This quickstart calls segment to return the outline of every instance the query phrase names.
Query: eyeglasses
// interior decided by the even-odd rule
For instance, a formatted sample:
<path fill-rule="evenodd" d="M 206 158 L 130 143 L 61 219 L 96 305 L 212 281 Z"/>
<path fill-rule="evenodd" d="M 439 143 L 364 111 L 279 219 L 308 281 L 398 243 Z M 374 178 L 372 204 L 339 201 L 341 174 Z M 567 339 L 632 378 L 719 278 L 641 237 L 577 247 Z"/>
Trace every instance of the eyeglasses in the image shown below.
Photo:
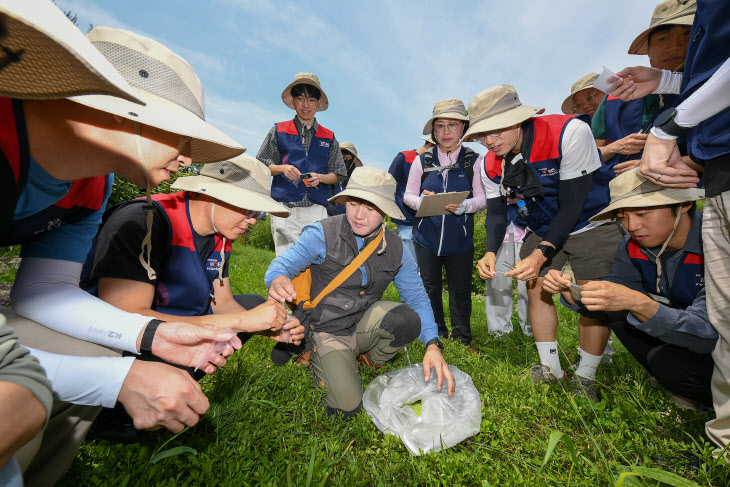
<path fill-rule="evenodd" d="M 435 133 L 441 133 L 447 130 L 450 132 L 454 132 L 461 126 L 463 122 L 451 122 L 447 124 L 435 124 L 433 128 Z"/>
<path fill-rule="evenodd" d="M 472 141 L 480 143 L 485 143 L 487 137 L 496 138 L 500 137 L 501 136 L 503 132 L 501 131 L 499 132 L 489 133 L 485 133 L 477 134 L 472 136 Z"/>
<path fill-rule="evenodd" d="M 245 218 L 248 219 L 254 219 L 259 220 L 263 219 L 266 215 L 266 213 L 262 211 L 247 210 L 245 214 Z"/>
<path fill-rule="evenodd" d="M 306 97 L 303 95 L 301 95 L 294 98 L 296 100 L 301 104 L 304 105 L 313 105 L 318 103 L 318 99 L 311 97 Z"/>
<path fill-rule="evenodd" d="M 579 102 L 574 102 L 574 111 L 577 113 L 581 113 L 582 107 L 591 104 L 596 97 L 596 93 L 592 93 L 583 100 Z"/>

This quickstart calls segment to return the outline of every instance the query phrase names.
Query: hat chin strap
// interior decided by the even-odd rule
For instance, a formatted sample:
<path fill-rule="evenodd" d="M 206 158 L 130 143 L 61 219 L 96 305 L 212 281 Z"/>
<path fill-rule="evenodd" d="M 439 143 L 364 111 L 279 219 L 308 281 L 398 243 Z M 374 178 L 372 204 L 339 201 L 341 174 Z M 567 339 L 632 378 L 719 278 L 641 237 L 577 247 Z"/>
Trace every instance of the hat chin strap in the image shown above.
<path fill-rule="evenodd" d="M 226 237 L 221 234 L 216 227 L 214 217 L 215 203 L 211 202 L 211 222 L 213 229 L 216 234 L 220 234 L 222 238 L 222 246 L 220 252 L 221 259 L 222 259 L 220 268 L 219 269 L 218 279 L 221 284 L 223 283 L 223 279 L 222 275 L 225 262 L 225 255 Z"/>
<path fill-rule="evenodd" d="M 153 217 L 153 203 L 151 199 L 151 193 L 149 176 L 143 153 L 140 129 L 141 126 L 139 122 L 134 122 L 135 132 L 135 136 L 138 158 L 145 177 L 147 212 L 146 216 L 147 232 L 142 242 L 141 252 L 138 259 L 146 271 L 150 280 L 156 280 L 156 273 L 151 266 L 151 240 Z M 145 250 L 147 251 L 147 259 L 144 258 Z"/>
<path fill-rule="evenodd" d="M 504 157 L 513 150 L 520 138 L 521 124 L 518 128 L 518 134 L 516 139 L 513 145 L 505 156 L 502 157 L 501 167 L 500 188 L 500 192 L 502 196 L 506 196 L 506 192 L 504 188 L 503 181 L 505 169 L 506 157 Z"/>
<path fill-rule="evenodd" d="M 657 271 L 656 286 L 657 293 L 660 293 L 660 281 L 662 276 L 663 270 L 661 262 L 660 257 L 665 250 L 677 229 L 680 218 L 682 213 L 680 207 L 677 212 L 674 223 L 673 229 L 669 236 L 664 242 L 659 252 L 655 255 Z M 650 253 L 652 252 L 647 249 Z"/>

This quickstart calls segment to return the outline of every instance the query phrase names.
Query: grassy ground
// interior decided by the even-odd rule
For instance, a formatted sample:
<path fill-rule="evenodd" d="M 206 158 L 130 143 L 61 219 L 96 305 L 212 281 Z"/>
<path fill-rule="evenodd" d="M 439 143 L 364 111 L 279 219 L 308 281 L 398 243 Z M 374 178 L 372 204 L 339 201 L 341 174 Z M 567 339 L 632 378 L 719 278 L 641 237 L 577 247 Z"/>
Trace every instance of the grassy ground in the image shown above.
<path fill-rule="evenodd" d="M 560 386 L 534 385 L 522 375 L 538 359 L 533 340 L 518 330 L 499 339 L 487 334 L 483 297 L 475 296 L 472 321 L 478 358 L 460 344 L 446 340 L 445 359 L 471 376 L 483 399 L 481 433 L 443 452 L 422 457 L 411 456 L 398 438 L 382 436 L 364 412 L 350 422 L 326 416 L 319 404 L 323 394 L 315 390 L 305 368 L 291 364 L 279 368 L 271 364 L 268 355 L 273 342 L 256 336 L 221 371 L 203 380 L 203 387 L 211 401 L 211 409 L 196 427 L 175 436 L 166 432 L 150 434 L 143 443 L 130 445 L 112 444 L 90 435 L 60 485 L 269 485 L 274 486 L 477 485 L 481 486 L 534 485 L 662 485 L 662 478 L 670 485 L 728 485 L 728 468 L 711 460 L 709 444 L 702 429 L 709 415 L 678 409 L 661 388 L 651 386 L 638 365 L 616 341 L 614 363 L 602 366 L 598 375 L 604 400 L 597 405 L 575 398 Z M 274 253 L 235 245 L 230 274 L 236 292 L 266 293 L 262 276 Z M 559 339 L 564 368 L 578 360 L 576 316 L 560 309 Z M 360 369 L 364 387 L 378 374 L 408 365 L 405 354 L 400 353 L 393 366 L 377 372 Z M 701 459 L 699 470 L 691 469 L 683 454 L 690 451 Z M 415 363 L 423 356 L 423 346 L 417 342 L 408 349 Z M 397 300 L 397 293 L 391 286 L 385 298 Z M 639 471 L 647 475 L 643 479 L 634 474 Z M 635 473 L 620 477 L 624 470 Z"/>

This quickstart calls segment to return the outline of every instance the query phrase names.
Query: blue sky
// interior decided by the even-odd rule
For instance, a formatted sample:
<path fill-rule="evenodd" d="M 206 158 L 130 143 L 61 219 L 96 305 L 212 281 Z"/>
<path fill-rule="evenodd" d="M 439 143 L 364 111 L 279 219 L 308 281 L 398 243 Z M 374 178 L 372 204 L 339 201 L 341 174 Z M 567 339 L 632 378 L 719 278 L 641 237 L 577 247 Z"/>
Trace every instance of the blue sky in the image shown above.
<path fill-rule="evenodd" d="M 450 2 L 412 1 L 327 2 L 244 0 L 56 0 L 61 9 L 76 12 L 80 27 L 86 33 L 88 24 L 121 27 L 155 39 L 185 58 L 196 69 L 205 89 L 207 120 L 247 147 L 248 153 L 255 156 L 265 135 L 275 122 L 291 119 L 295 113 L 281 102 L 280 93 L 298 71 L 317 73 L 331 104 L 328 110 L 317 115 L 318 121 L 335 132 L 338 141 L 355 143 L 364 164 L 387 169 L 397 152 L 421 146 L 420 134 L 436 100 L 454 97 L 462 99 L 466 106 L 476 93 L 500 83 L 514 84 L 524 105 L 545 107 L 548 113 L 560 113 L 560 106 L 574 81 L 590 71 L 600 72 L 604 65 L 616 71 L 628 65 L 648 65 L 648 57 L 625 54 L 632 40 L 648 26 L 656 2 L 643 0 L 616 0 L 605 2 L 578 0 L 494 0 Z M 478 152 L 486 152 L 481 146 L 473 146 Z"/>

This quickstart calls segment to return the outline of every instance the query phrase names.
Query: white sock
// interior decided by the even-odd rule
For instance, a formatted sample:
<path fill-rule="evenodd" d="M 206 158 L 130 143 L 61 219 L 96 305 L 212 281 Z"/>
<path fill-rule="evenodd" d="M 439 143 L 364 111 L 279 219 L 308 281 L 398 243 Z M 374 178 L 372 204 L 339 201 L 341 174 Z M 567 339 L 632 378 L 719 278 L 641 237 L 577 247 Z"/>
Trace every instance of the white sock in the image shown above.
<path fill-rule="evenodd" d="M 558 345 L 556 341 L 552 342 L 536 342 L 536 344 L 541 363 L 550 367 L 554 375 L 559 378 L 562 378 L 564 374 L 560 362 L 558 351 Z"/>
<path fill-rule="evenodd" d="M 602 359 L 602 355 L 596 356 L 597 355 L 592 355 L 579 348 L 580 359 L 578 367 L 575 372 L 575 374 L 587 379 L 594 379 L 599 365 Z"/>

